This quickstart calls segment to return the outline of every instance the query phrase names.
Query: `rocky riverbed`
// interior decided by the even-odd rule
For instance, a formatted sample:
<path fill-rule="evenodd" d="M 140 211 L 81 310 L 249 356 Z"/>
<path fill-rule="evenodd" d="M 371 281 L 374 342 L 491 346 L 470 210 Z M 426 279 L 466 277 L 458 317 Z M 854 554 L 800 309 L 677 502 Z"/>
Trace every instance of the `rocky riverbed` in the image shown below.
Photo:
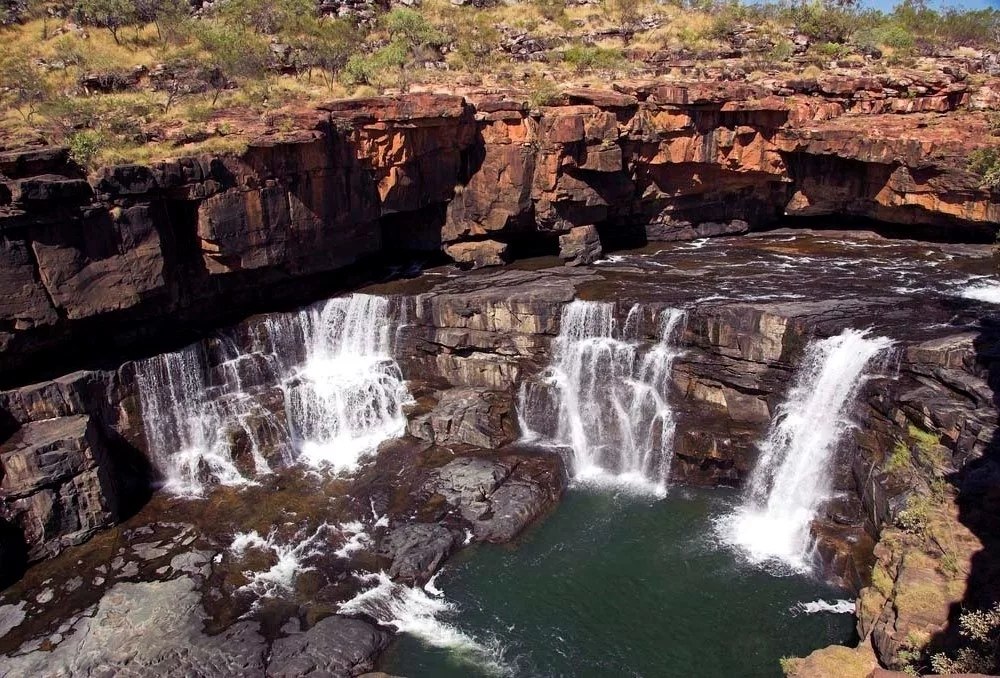
<path fill-rule="evenodd" d="M 863 588 L 859 632 L 890 667 L 918 629 L 930 630 L 932 647 L 947 647 L 952 605 L 990 599 L 989 526 L 980 509 L 971 521 L 952 508 L 976 506 L 993 491 L 990 453 L 997 420 L 990 379 L 1000 288 L 990 246 L 933 244 L 853 232 L 789 230 L 620 251 L 571 268 L 554 258 L 528 259 L 501 270 L 460 271 L 450 266 L 426 269 L 414 277 L 363 287 L 364 304 L 328 303 L 310 311 L 254 316 L 171 356 L 72 374 L 0 394 L 12 434 L 2 449 L 9 529 L 3 563 L 16 573 L 18 552 L 34 565 L 0 598 L 0 646 L 13 675 L 33 675 L 41 664 L 84 675 L 127 663 L 141 673 L 185 674 L 200 664 L 251 675 L 300 675 L 310 671 L 352 676 L 373 669 L 398 620 L 391 601 L 420 593 L 452 552 L 471 542 L 508 542 L 557 503 L 574 469 L 565 447 L 516 444 L 525 431 L 524 387 L 544 384 L 569 302 L 575 298 L 614 303 L 608 310 L 638 349 L 655 344 L 664 310 L 676 309 L 684 319 L 674 332 L 669 395 L 674 428 L 669 483 L 742 486 L 753 468 L 760 440 L 788 390 L 808 341 L 854 327 L 893 339 L 895 349 L 865 384 L 850 415 L 859 426 L 840 447 L 833 470 L 835 494 L 814 520 L 820 570 L 847 589 Z M 396 406 L 365 416 L 387 441 L 355 465 L 312 464 L 296 458 L 303 404 L 325 402 L 321 384 L 349 398 L 357 378 L 369 393 L 396 394 Z M 152 364 L 188 370 L 199 379 L 194 412 L 225 433 L 183 469 L 156 453 L 156 426 L 167 422 L 192 441 L 182 422 L 152 418 L 143 378 Z M 384 343 L 356 355 L 348 372 L 311 371 L 305 330 L 327 311 L 341 329 L 352 311 L 364 307 L 394 328 Z M 918 571 L 898 565 L 925 544 L 872 548 L 914 496 L 950 478 L 940 510 L 942 524 L 965 535 Z M 179 470 L 199 493 L 160 491 L 147 501 L 142 491 Z M 889 589 L 868 587 L 876 559 L 894 583 Z M 108 631 L 128 640 L 114 654 L 102 649 Z M 913 464 L 889 462 L 899 443 L 912 450 Z M 957 557 L 961 569 L 942 574 L 933 563 Z M 914 586 L 935 594 L 908 606 Z M 343 328 L 329 336 L 346 342 Z"/>

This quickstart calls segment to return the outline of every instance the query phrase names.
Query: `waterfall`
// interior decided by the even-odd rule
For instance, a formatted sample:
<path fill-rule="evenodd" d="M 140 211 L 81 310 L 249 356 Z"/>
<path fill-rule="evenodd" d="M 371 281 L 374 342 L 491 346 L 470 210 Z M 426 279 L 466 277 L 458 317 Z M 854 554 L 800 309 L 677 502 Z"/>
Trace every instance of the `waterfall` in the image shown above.
<path fill-rule="evenodd" d="M 335 470 L 354 470 L 363 455 L 375 449 L 382 441 L 402 434 L 406 428 L 402 407 L 409 397 L 399 366 L 391 355 L 392 326 L 387 298 L 367 295 L 353 295 L 347 298 L 330 300 L 320 308 L 305 309 L 300 315 L 306 352 L 305 362 L 294 370 L 285 383 L 287 413 L 301 460 L 314 466 L 327 466 Z"/>
<path fill-rule="evenodd" d="M 869 337 L 866 331 L 847 329 L 837 336 L 814 341 L 808 346 L 792 387 L 773 420 L 765 439 L 760 444 L 760 457 L 750 479 L 743 505 L 722 520 L 719 526 L 723 538 L 743 551 L 753 562 L 775 561 L 799 571 L 808 570 L 811 551 L 810 525 L 818 507 L 832 496 L 831 462 L 844 435 L 850 427 L 849 411 L 870 363 L 893 344 L 885 337 Z"/>
<path fill-rule="evenodd" d="M 391 356 L 392 321 L 387 298 L 359 294 L 329 300 L 291 314 L 275 314 L 252 326 L 248 347 L 227 334 L 205 342 L 135 363 L 141 413 L 151 460 L 164 478 L 166 488 L 178 494 L 201 495 L 210 484 L 239 485 L 271 470 L 271 466 L 299 462 L 335 471 L 352 470 L 384 440 L 402 434 L 406 425 L 401 406 L 410 398 L 398 366 Z"/>
<path fill-rule="evenodd" d="M 660 494 L 665 492 L 671 458 L 675 424 L 668 397 L 672 365 L 679 352 L 670 340 L 683 318 L 683 312 L 668 308 L 659 314 L 658 342 L 644 351 L 638 339 L 642 307 L 634 307 L 628 314 L 624 333 L 617 330 L 613 304 L 576 300 L 563 308 L 559 337 L 555 340 L 553 361 L 540 380 L 522 384 L 519 407 L 522 429 L 527 436 L 572 449 L 572 472 L 579 479 L 610 479 L 646 487 Z"/>

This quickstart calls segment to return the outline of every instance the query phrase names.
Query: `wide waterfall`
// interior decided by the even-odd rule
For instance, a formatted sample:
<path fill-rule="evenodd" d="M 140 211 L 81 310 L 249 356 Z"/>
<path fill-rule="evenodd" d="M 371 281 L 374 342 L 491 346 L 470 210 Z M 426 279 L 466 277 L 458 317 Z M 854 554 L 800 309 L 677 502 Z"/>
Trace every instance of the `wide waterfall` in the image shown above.
<path fill-rule="evenodd" d="M 357 294 L 329 300 L 291 314 L 275 314 L 252 326 L 250 345 L 240 349 L 234 337 L 220 336 L 210 352 L 203 343 L 136 363 L 136 377 L 144 426 L 151 457 L 164 478 L 167 489 L 183 494 L 202 494 L 208 483 L 231 485 L 249 482 L 254 476 L 271 471 L 271 465 L 299 462 L 336 471 L 355 469 L 361 457 L 375 449 L 384 440 L 403 433 L 405 422 L 401 407 L 409 398 L 401 373 L 391 353 L 393 327 L 387 298 Z"/>
<path fill-rule="evenodd" d="M 841 440 L 850 426 L 849 409 L 864 379 L 868 365 L 893 343 L 885 337 L 871 337 L 864 331 L 848 329 L 836 336 L 812 342 L 808 347 L 792 388 L 778 411 L 760 448 L 761 455 L 751 476 L 743 505 L 719 523 L 723 538 L 743 551 L 755 562 L 776 561 L 797 570 L 808 570 L 812 546 L 810 524 L 819 506 L 831 496 L 831 462 Z"/>
<path fill-rule="evenodd" d="M 521 390 L 519 408 L 522 429 L 528 437 L 571 448 L 573 474 L 578 478 L 612 479 L 650 488 L 660 494 L 664 493 L 669 474 L 675 424 L 668 396 L 673 361 L 680 353 L 670 340 L 684 316 L 677 308 L 660 311 L 657 343 L 645 350 L 638 339 L 641 307 L 632 307 L 622 332 L 618 330 L 613 304 L 576 300 L 567 305 L 562 312 L 560 333 L 554 344 L 554 359 L 539 381 L 525 383 Z"/>

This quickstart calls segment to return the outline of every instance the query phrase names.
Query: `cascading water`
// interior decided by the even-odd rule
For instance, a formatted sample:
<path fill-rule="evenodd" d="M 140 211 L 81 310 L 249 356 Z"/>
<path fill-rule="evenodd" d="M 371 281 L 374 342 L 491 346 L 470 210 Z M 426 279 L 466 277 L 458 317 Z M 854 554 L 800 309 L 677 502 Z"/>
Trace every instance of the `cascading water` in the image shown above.
<path fill-rule="evenodd" d="M 441 591 L 435 587 L 433 578 L 423 588 L 406 586 L 392 581 L 384 572 L 358 575 L 368 587 L 354 597 L 339 606 L 339 613 L 349 615 L 365 615 L 398 632 L 409 634 L 432 646 L 448 650 L 451 657 L 459 662 L 473 666 L 482 674 L 499 677 L 514 675 L 513 667 L 506 662 L 504 648 L 498 640 L 492 638 L 483 642 L 445 620 L 458 611 L 455 605 L 446 599 Z"/>
<path fill-rule="evenodd" d="M 202 495 L 208 483 L 234 485 L 248 482 L 252 476 L 270 471 L 269 459 L 284 465 L 294 460 L 336 471 L 356 469 L 361 457 L 372 451 L 384 440 L 402 433 L 406 425 L 401 407 L 409 398 L 402 375 L 391 354 L 392 323 L 387 298 L 357 294 L 329 300 L 292 314 L 275 314 L 254 327 L 250 348 L 242 351 L 231 337 L 220 337 L 213 360 L 202 343 L 136 363 L 136 377 L 144 426 L 152 460 L 165 479 L 166 488 L 179 494 Z M 245 446 L 251 463 L 237 464 L 234 460 L 234 447 Z M 275 394 L 280 394 L 281 403 L 275 404 Z"/>
<path fill-rule="evenodd" d="M 306 309 L 301 315 L 306 351 L 305 361 L 285 383 L 288 416 L 302 460 L 315 466 L 329 466 L 336 470 L 356 469 L 360 457 L 384 440 L 402 434 L 405 428 L 405 419 L 401 407 L 409 398 L 399 367 L 391 354 L 392 326 L 387 298 L 367 295 L 353 295 L 347 298 L 330 300 L 321 308 Z"/>
<path fill-rule="evenodd" d="M 831 496 L 830 465 L 839 443 L 850 426 L 848 411 L 865 377 L 866 369 L 873 360 L 891 346 L 891 340 L 883 337 L 869 337 L 866 331 L 848 329 L 836 336 L 812 342 L 808 347 L 792 388 L 776 415 L 760 448 L 761 455 L 751 476 L 744 504 L 720 522 L 719 527 L 724 540 L 744 551 L 753 562 L 775 561 L 799 571 L 808 570 L 811 550 L 810 523 L 818 507 Z"/>
<path fill-rule="evenodd" d="M 209 384 L 206 379 L 205 356 L 197 344 L 178 352 L 163 354 L 137 364 L 136 378 L 146 437 L 153 463 L 163 476 L 166 489 L 179 494 L 201 495 L 205 488 L 200 478 L 208 476 L 220 485 L 237 485 L 247 481 L 228 453 L 228 444 L 222 411 L 208 397 Z M 268 471 L 266 461 L 258 471 Z M 255 464 L 259 455 L 254 454 Z"/>
<path fill-rule="evenodd" d="M 670 339 L 683 318 L 683 311 L 667 308 L 659 314 L 658 342 L 644 352 L 637 338 L 641 307 L 633 307 L 627 317 L 625 332 L 617 332 L 613 304 L 576 300 L 564 307 L 553 362 L 540 381 L 524 384 L 521 389 L 519 408 L 522 429 L 527 437 L 540 439 L 571 448 L 573 472 L 577 478 L 605 478 L 610 474 L 617 480 L 644 486 L 662 495 L 668 479 L 675 425 L 668 395 L 672 365 L 679 352 Z"/>

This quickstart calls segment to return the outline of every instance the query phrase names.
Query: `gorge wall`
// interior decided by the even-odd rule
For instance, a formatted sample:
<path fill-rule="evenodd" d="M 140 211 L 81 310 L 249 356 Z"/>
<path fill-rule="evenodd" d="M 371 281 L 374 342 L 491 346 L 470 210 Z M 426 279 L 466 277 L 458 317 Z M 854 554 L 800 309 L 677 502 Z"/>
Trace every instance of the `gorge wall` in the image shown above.
<path fill-rule="evenodd" d="M 997 99 L 991 84 L 971 88 L 960 69 L 946 67 L 938 73 L 901 72 L 862 78 L 836 76 L 753 85 L 722 83 L 635 84 L 614 91 L 568 90 L 549 106 L 531 107 L 526 96 L 513 93 L 420 94 L 337 102 L 300 116 L 300 131 L 262 136 L 240 157 L 191 158 L 145 166 L 110 166 L 88 181 L 60 148 L 41 148 L 0 153 L 0 223 L 3 269 L 0 281 L 0 378 L 10 384 L 77 368 L 89 357 L 115 355 L 131 347 L 290 303 L 301 303 L 344 283 L 346 276 L 371 276 L 370 263 L 398 253 L 444 254 L 467 268 L 499 264 L 526 253 L 560 253 L 573 263 L 591 260 L 602 247 L 742 232 L 794 216 L 836 215 L 876 219 L 944 240 L 992 240 L 1000 210 L 992 195 L 966 168 L 966 155 L 990 139 L 987 118 L 973 109 L 992 109 Z"/>
<path fill-rule="evenodd" d="M 724 83 L 621 86 L 613 92 L 570 90 L 550 106 L 532 107 L 524 95 L 492 93 L 422 94 L 334 103 L 302 116 L 299 132 L 262 137 L 243 156 L 191 158 L 149 166 L 114 166 L 86 179 L 61 148 L 0 153 L 0 384 L 0 424 L 4 545 L 3 570 L 48 557 L 114 523 L 145 499 L 153 479 L 133 361 L 197 339 L 208 358 L 206 382 L 215 385 L 223 358 L 218 335 L 203 339 L 206 330 L 233 324 L 223 335 L 253 359 L 253 329 L 268 317 L 247 315 L 303 303 L 377 277 L 386 263 L 444 255 L 466 269 L 499 265 L 527 254 L 559 254 L 570 264 L 589 264 L 606 248 L 744 232 L 793 218 L 829 215 L 887 222 L 916 237 L 955 241 L 992 241 L 1000 216 L 997 199 L 966 167 L 967 154 L 990 139 L 986 110 L 1000 101 L 989 86 L 971 88 L 957 71 L 739 85 Z M 855 413 L 861 425 L 836 467 L 838 497 L 815 522 L 819 550 L 831 573 L 855 588 L 870 584 L 873 538 L 897 523 L 915 489 L 931 493 L 928 477 L 946 477 L 955 489 L 940 518 L 950 531 L 963 531 L 959 550 L 970 569 L 984 542 L 987 498 L 994 496 L 996 336 L 949 330 L 934 338 L 905 337 L 897 348 L 895 369 L 867 384 Z M 498 448 L 516 438 L 516 387 L 548 364 L 564 304 L 597 293 L 605 282 L 587 267 L 474 272 L 426 289 L 389 288 L 400 327 L 395 354 L 416 398 L 407 411 L 409 434 L 432 443 Z M 897 310 L 897 300 L 875 296 L 850 302 L 712 302 L 689 309 L 676 343 L 684 352 L 673 364 L 677 426 L 671 477 L 680 483 L 740 485 L 753 466 L 753 442 L 764 434 L 809 338 L 837 334 L 848 319 L 889 317 Z M 916 563 L 906 534 L 874 550 L 880 580 L 863 590 L 859 629 L 887 666 L 915 642 L 911 632 L 944 633 L 969 590 L 986 599 L 993 566 L 948 575 L 940 566 L 946 551 Z M 280 394 L 247 371 L 241 385 L 265 412 L 281 417 Z M 898 444 L 935 452 L 916 467 L 896 468 L 888 459 Z M 649 342 L 661 302 L 643 304 Z M 233 438 L 235 464 L 247 465 L 246 439 Z M 944 305 L 933 310 L 944 323 L 965 310 Z M 630 311 L 623 297 L 616 312 Z"/>

